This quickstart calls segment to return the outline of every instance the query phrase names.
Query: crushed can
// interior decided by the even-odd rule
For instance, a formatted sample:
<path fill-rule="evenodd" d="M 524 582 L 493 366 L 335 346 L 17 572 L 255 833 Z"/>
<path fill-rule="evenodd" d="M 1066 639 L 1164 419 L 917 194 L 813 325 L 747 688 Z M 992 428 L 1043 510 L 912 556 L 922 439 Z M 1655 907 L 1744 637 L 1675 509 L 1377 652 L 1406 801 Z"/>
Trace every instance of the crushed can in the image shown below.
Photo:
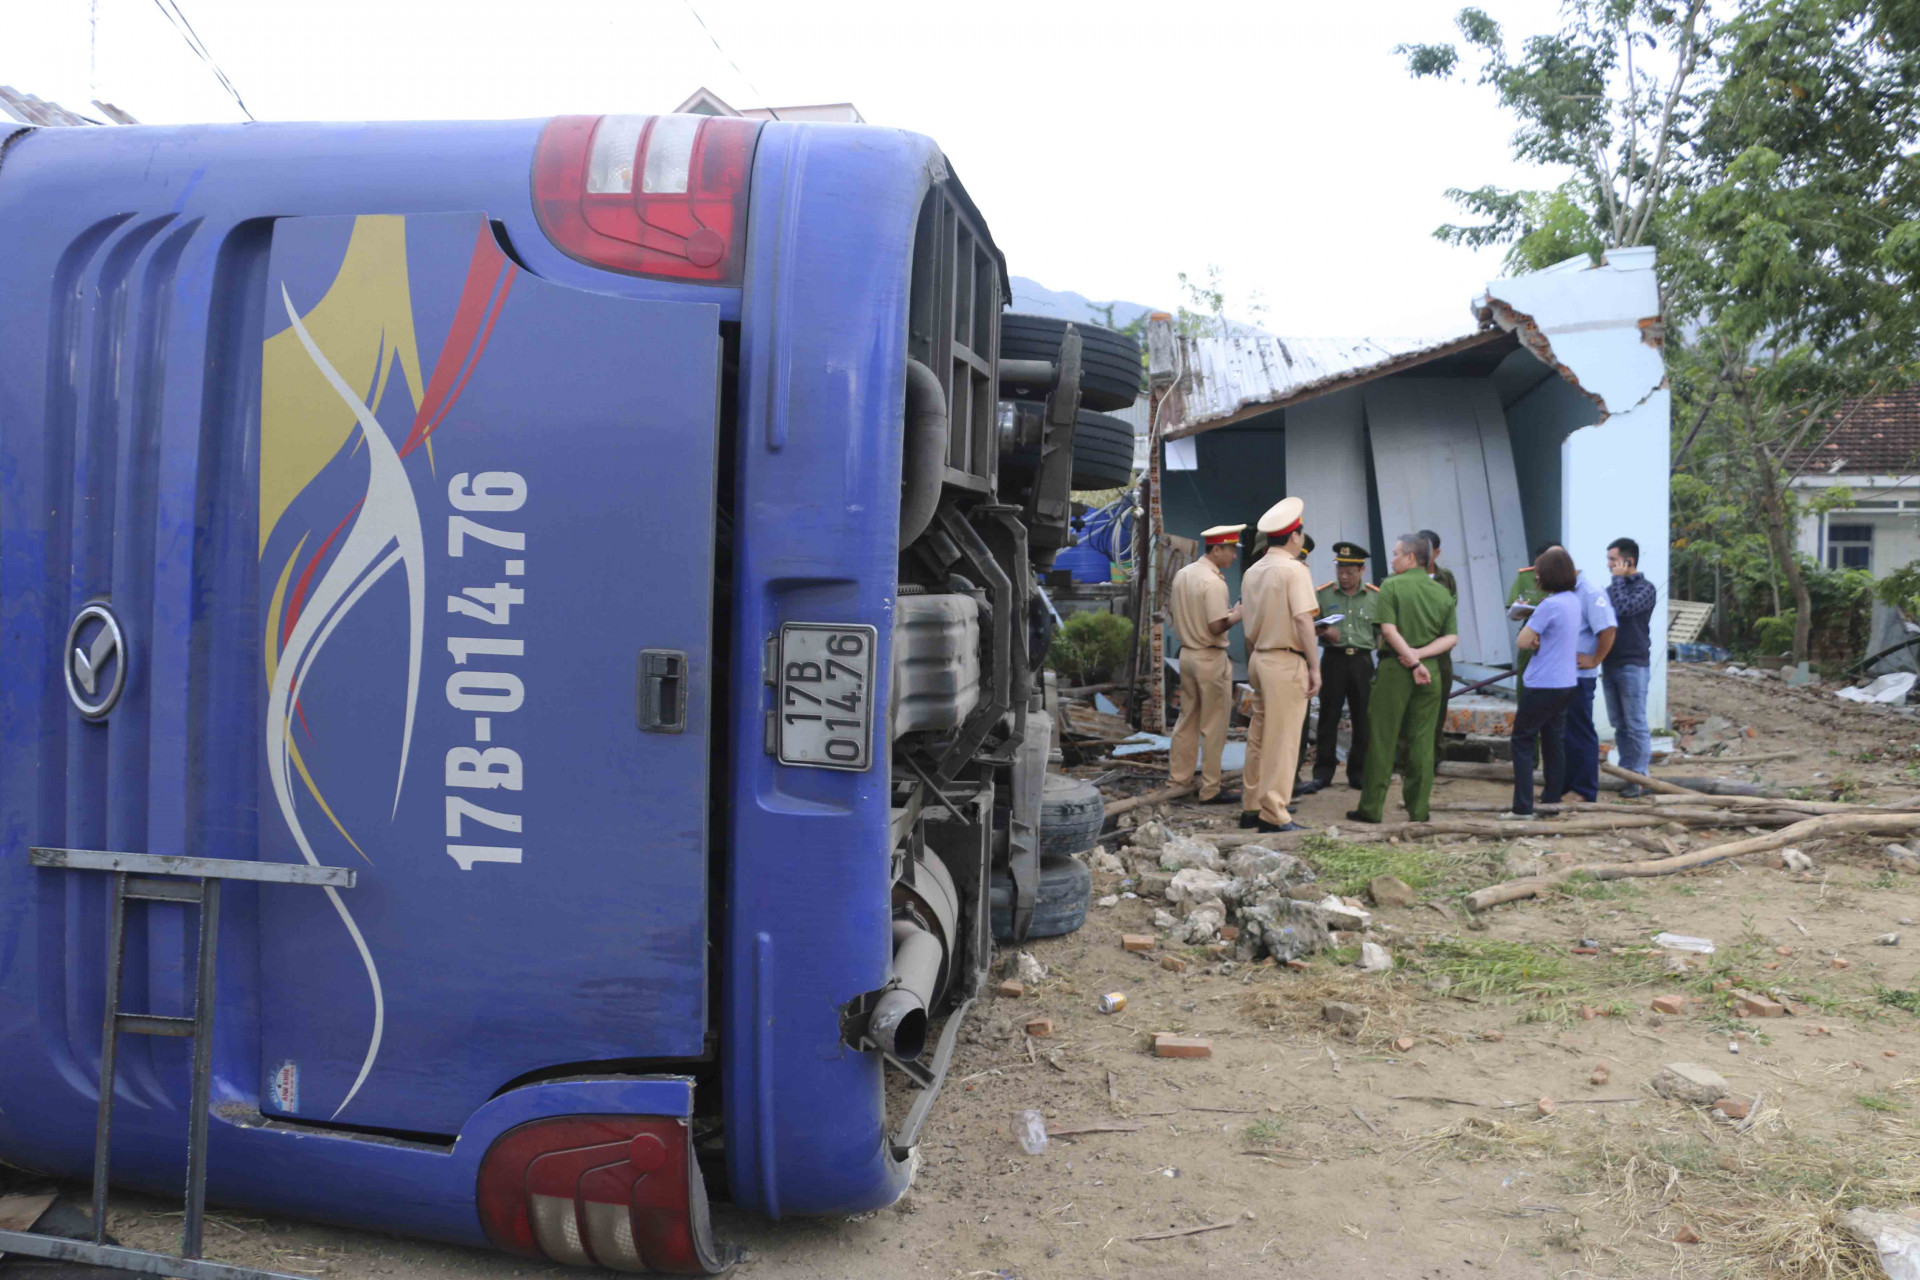
<path fill-rule="evenodd" d="M 1114 1014 L 1120 1012 L 1125 1008 L 1127 1001 L 1126 995 L 1121 992 L 1113 992 L 1101 996 L 1099 1000 L 1099 1010 L 1104 1014 Z"/>

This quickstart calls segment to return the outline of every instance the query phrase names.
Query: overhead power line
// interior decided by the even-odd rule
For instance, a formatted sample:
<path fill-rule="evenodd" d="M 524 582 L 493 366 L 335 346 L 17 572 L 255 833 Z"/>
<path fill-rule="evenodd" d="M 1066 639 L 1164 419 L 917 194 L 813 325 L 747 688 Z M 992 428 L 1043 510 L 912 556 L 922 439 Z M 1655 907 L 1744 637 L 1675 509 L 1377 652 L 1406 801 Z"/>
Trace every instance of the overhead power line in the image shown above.
<path fill-rule="evenodd" d="M 202 60 L 249 121 L 255 118 L 228 76 L 213 57 L 175 0 L 154 0 L 155 5 L 176 29 L 193 52 Z"/>
<path fill-rule="evenodd" d="M 687 8 L 715 48 L 725 58 L 746 84 L 764 103 L 768 101 L 767 97 L 744 71 L 733 57 L 720 43 L 691 0 L 683 0 Z M 775 120 L 779 119 L 776 111 L 769 105 L 764 107 Z"/>

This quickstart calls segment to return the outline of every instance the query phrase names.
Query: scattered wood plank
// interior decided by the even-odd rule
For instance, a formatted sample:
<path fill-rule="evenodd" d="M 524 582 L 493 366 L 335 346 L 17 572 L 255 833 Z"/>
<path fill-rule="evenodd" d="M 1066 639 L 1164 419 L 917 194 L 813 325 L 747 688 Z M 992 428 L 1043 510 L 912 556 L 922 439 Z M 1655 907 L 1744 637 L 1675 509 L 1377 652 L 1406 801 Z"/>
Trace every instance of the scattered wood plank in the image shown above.
<path fill-rule="evenodd" d="M 1897 814 L 1839 814 L 1814 816 L 1769 833 L 1711 846 L 1678 857 L 1627 863 L 1587 863 L 1542 875 L 1500 883 L 1469 893 L 1464 901 L 1476 913 L 1502 903 L 1531 898 L 1578 875 L 1598 880 L 1663 876 L 1743 855 L 1768 851 L 1843 831 L 1906 832 L 1920 829 L 1920 813 Z"/>
<path fill-rule="evenodd" d="M 1219 1230 L 1237 1225 L 1237 1220 L 1228 1220 L 1194 1227 L 1128 1237 L 1128 1242 L 1146 1242 L 1194 1235 Z"/>
<path fill-rule="evenodd" d="M 1169 787 L 1105 804 L 1103 811 L 1105 817 L 1111 818 L 1141 806 L 1155 804 L 1178 799 L 1198 791 L 1200 785 L 1196 782 Z M 1223 784 L 1226 780 L 1240 777 L 1240 770 L 1231 770 L 1222 773 Z"/>
<path fill-rule="evenodd" d="M 1349 1108 L 1352 1114 L 1363 1123 L 1374 1136 L 1381 1136 L 1381 1129 L 1355 1104 L 1350 1104 Z"/>
<path fill-rule="evenodd" d="M 1634 783 L 1657 793 L 1676 795 L 1699 795 L 1703 793 L 1673 783 L 1632 772 L 1603 761 L 1600 766 L 1602 772 L 1630 783 Z"/>
<path fill-rule="evenodd" d="M 1747 764 L 1764 763 L 1797 758 L 1802 752 L 1790 750 L 1738 756 L 1690 755 L 1683 760 L 1669 760 L 1658 762 L 1663 766 L 1699 763 L 1718 764 Z"/>

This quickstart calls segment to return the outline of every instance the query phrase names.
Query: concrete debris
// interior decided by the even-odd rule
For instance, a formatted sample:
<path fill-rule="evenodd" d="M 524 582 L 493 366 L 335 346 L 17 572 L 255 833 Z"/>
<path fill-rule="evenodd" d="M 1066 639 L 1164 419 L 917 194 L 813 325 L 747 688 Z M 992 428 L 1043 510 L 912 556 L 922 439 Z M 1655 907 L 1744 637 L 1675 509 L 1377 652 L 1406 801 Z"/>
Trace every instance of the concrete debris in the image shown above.
<path fill-rule="evenodd" d="M 1245 846 L 1235 851 L 1227 860 L 1226 869 L 1232 877 L 1250 882 L 1266 879 L 1276 883 L 1309 881 L 1314 878 L 1314 870 L 1300 859 L 1288 853 L 1268 849 L 1258 846 Z"/>
<path fill-rule="evenodd" d="M 1229 878 L 1219 872 L 1196 866 L 1188 866 L 1175 874 L 1164 895 L 1168 901 L 1175 903 L 1203 902 L 1220 898 L 1230 882 Z"/>
<path fill-rule="evenodd" d="M 1016 955 L 1016 972 L 1020 981 L 1035 986 L 1049 977 L 1047 968 L 1031 953 L 1022 951 Z"/>
<path fill-rule="evenodd" d="M 1392 970 L 1395 962 L 1392 956 L 1384 947 L 1372 942 L 1364 942 L 1361 946 L 1361 951 L 1357 967 L 1364 973 L 1384 973 Z"/>
<path fill-rule="evenodd" d="M 1172 873 L 1156 870 L 1149 870 L 1141 873 L 1139 877 L 1139 890 L 1143 897 L 1164 897 L 1168 887 L 1172 881 Z"/>
<path fill-rule="evenodd" d="M 1920 855 L 1916 855 L 1913 851 L 1900 844 L 1891 844 L 1884 847 L 1882 851 L 1892 869 L 1903 874 L 1920 875 Z"/>
<path fill-rule="evenodd" d="M 1315 904 L 1331 929 L 1365 931 L 1372 921 L 1370 913 L 1334 895 L 1328 895 Z"/>
<path fill-rule="evenodd" d="M 1111 908 L 1117 906 L 1120 899 L 1119 894 L 1109 894 L 1096 899 L 1095 905 L 1104 908 Z"/>
<path fill-rule="evenodd" d="M 1159 849 L 1158 865 L 1162 871 L 1177 872 L 1189 868 L 1201 868 L 1216 872 L 1224 870 L 1225 864 L 1216 846 L 1208 842 L 1178 835 L 1168 835 Z"/>
<path fill-rule="evenodd" d="M 1089 867 L 1095 872 L 1117 875 L 1125 875 L 1126 869 L 1120 858 L 1102 846 L 1098 846 L 1086 856 Z"/>
<path fill-rule="evenodd" d="M 1526 878 L 1543 874 L 1548 870 L 1545 860 L 1520 848 L 1507 851 L 1504 860 L 1504 869 L 1506 877 L 1510 879 Z"/>
<path fill-rule="evenodd" d="M 1217 899 L 1196 907 L 1190 912 L 1179 931 L 1179 936 L 1189 944 L 1201 944 L 1212 940 L 1225 920 L 1226 908 Z"/>
<path fill-rule="evenodd" d="M 1279 964 L 1321 952 L 1329 944 L 1329 931 L 1324 916 L 1312 906 L 1281 895 L 1274 895 L 1242 908 L 1239 914 L 1240 945 L 1249 960 L 1268 954 Z"/>
<path fill-rule="evenodd" d="M 1815 865 L 1812 859 L 1799 849 L 1790 847 L 1780 851 L 1778 857 L 1782 867 L 1791 872 L 1808 872 L 1813 870 Z"/>
<path fill-rule="evenodd" d="M 1160 849 L 1165 842 L 1167 833 L 1164 827 L 1157 822 L 1146 822 L 1132 831 L 1130 842 L 1135 849 L 1151 851 Z"/>
<path fill-rule="evenodd" d="M 1901 936 L 1897 931 L 1875 936 L 1874 941 L 1877 945 L 1888 946 L 1899 946 L 1901 941 Z"/>
<path fill-rule="evenodd" d="M 1152 921 L 1155 928 L 1165 930 L 1174 928 L 1179 922 L 1178 918 L 1173 912 L 1163 909 L 1157 909 L 1153 914 Z"/>
<path fill-rule="evenodd" d="M 1323 1005 L 1322 1014 L 1323 1020 L 1347 1029 L 1354 1029 L 1364 1024 L 1369 1015 L 1369 1011 L 1363 1007 L 1344 1002 L 1330 1001 Z"/>
<path fill-rule="evenodd" d="M 1653 1076 L 1651 1083 L 1655 1091 L 1664 1097 L 1700 1106 L 1711 1106 L 1721 1098 L 1730 1096 L 1732 1091 L 1725 1078 L 1718 1073 L 1701 1065 L 1689 1063 L 1673 1063 L 1665 1066 Z"/>
<path fill-rule="evenodd" d="M 1842 1230 L 1874 1251 L 1881 1268 L 1890 1280 L 1920 1280 L 1920 1216 L 1911 1211 L 1905 1213 L 1885 1212 L 1856 1207 L 1839 1220 Z"/>
<path fill-rule="evenodd" d="M 1369 882 L 1368 889 L 1369 896 L 1376 907 L 1413 907 L 1417 901 L 1417 895 L 1413 888 L 1398 878 L 1388 875 L 1374 876 Z"/>

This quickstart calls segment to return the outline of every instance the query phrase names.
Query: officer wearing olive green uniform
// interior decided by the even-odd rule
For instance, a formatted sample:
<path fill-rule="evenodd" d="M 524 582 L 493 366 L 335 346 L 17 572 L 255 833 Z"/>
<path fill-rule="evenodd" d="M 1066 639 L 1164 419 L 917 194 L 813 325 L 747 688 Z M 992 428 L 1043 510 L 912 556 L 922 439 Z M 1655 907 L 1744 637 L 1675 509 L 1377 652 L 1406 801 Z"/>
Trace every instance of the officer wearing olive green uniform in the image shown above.
<path fill-rule="evenodd" d="M 1323 685 L 1319 696 L 1320 708 L 1313 780 L 1297 791 L 1308 795 L 1330 784 L 1337 770 L 1337 733 L 1343 707 L 1351 709 L 1352 739 L 1347 762 L 1348 785 L 1357 791 L 1362 785 L 1368 742 L 1368 698 L 1374 675 L 1373 657 L 1376 640 L 1373 616 L 1377 587 L 1364 582 L 1363 576 L 1370 552 L 1352 541 L 1333 544 L 1337 578 L 1315 589 L 1321 620 L 1316 629 L 1321 648 Z M 1337 617 L 1341 620 L 1329 625 L 1324 620 Z"/>
<path fill-rule="evenodd" d="M 1301 528 L 1304 503 L 1289 497 L 1271 507 L 1258 521 L 1258 530 L 1269 535 L 1268 554 L 1242 578 L 1242 623 L 1249 653 L 1249 677 L 1258 701 L 1258 736 L 1250 727 L 1250 742 L 1259 741 L 1258 765 L 1250 748 L 1248 765 L 1253 771 L 1242 779 L 1247 796 L 1259 798 L 1255 828 L 1264 832 L 1300 830 L 1290 811 L 1306 709 L 1320 682 L 1318 648 L 1313 639 L 1311 620 L 1317 611 L 1310 574 L 1299 554 L 1305 536 Z"/>
<path fill-rule="evenodd" d="M 1393 573 L 1375 597 L 1374 620 L 1380 635 L 1380 660 L 1370 697 L 1369 743 L 1360 806 L 1346 815 L 1351 820 L 1375 824 L 1382 820 L 1398 742 L 1405 731 L 1409 760 L 1403 776 L 1403 796 L 1409 820 L 1424 821 L 1428 818 L 1435 763 L 1435 726 L 1439 712 L 1438 657 L 1457 643 L 1457 608 L 1453 595 L 1428 575 L 1428 544 L 1412 533 L 1397 540 L 1391 561 Z"/>
<path fill-rule="evenodd" d="M 1200 775 L 1199 802 L 1205 804 L 1239 801 L 1241 793 L 1221 791 L 1221 764 L 1231 711 L 1232 676 L 1227 633 L 1240 616 L 1238 610 L 1230 608 L 1223 568 L 1232 562 L 1244 524 L 1209 528 L 1202 533 L 1206 554 L 1179 570 L 1172 579 L 1169 614 L 1180 643 L 1179 660 L 1181 712 L 1171 737 L 1170 782 L 1180 786 L 1192 781 L 1197 761 Z"/>
<path fill-rule="evenodd" d="M 1545 599 L 1547 593 L 1540 588 L 1535 578 L 1534 567 L 1530 564 L 1518 570 L 1507 594 L 1505 603 L 1510 611 L 1518 601 L 1534 607 L 1538 605 Z M 1518 649 L 1515 667 L 1517 674 L 1515 683 L 1516 694 L 1524 688 L 1524 673 L 1533 651 L 1528 649 Z M 1547 544 L 1536 550 L 1536 558 L 1545 551 Z"/>
<path fill-rule="evenodd" d="M 1441 654 L 1438 659 L 1438 681 L 1440 692 L 1440 705 L 1434 732 L 1436 762 L 1441 756 L 1444 743 L 1444 732 L 1454 681 L 1452 656 L 1450 652 Z M 1429 541 L 1431 558 L 1429 572 L 1432 579 L 1446 589 L 1457 605 L 1458 597 L 1457 583 L 1450 570 L 1439 564 L 1440 536 L 1433 530 L 1420 530 L 1420 535 Z"/>

